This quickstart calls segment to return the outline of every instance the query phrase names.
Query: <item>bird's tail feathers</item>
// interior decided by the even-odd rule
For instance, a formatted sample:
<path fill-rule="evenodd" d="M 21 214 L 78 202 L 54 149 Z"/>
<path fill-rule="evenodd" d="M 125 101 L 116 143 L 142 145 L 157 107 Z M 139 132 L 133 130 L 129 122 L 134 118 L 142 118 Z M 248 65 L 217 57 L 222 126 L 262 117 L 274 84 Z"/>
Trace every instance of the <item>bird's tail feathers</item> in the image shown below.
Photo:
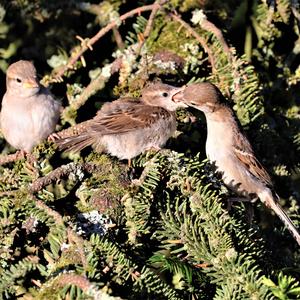
<path fill-rule="evenodd" d="M 274 211 L 288 229 L 300 247 L 300 234 L 299 232 L 293 223 L 293 222 L 283 209 L 278 202 L 279 197 L 277 196 L 279 195 L 274 195 L 269 191 L 265 193 L 262 193 L 260 196 L 259 194 L 260 198 L 265 205 Z"/>
<path fill-rule="evenodd" d="M 67 152 L 74 152 L 74 153 L 78 152 L 87 147 L 92 145 L 94 142 L 94 138 L 89 135 L 90 134 L 84 133 L 76 136 L 68 137 L 56 140 L 55 142 L 61 150 L 67 150 Z"/>

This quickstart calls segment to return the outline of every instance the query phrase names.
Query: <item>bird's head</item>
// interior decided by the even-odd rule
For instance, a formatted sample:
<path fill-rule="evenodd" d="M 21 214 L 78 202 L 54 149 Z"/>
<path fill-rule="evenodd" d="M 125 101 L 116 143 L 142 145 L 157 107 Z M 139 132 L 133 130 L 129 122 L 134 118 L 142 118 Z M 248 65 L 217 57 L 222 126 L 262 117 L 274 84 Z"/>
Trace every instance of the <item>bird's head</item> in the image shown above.
<path fill-rule="evenodd" d="M 36 70 L 33 64 L 29 61 L 24 60 L 20 60 L 10 65 L 7 70 L 6 76 L 6 80 L 7 90 L 10 94 L 17 95 L 24 98 L 29 97 L 35 94 L 39 91 L 40 87 L 37 77 Z"/>
<path fill-rule="evenodd" d="M 156 82 L 158 83 L 151 83 L 145 86 L 142 91 L 142 100 L 145 104 L 153 106 L 159 106 L 164 108 L 170 111 L 174 111 L 179 108 L 187 106 L 180 102 L 176 102 L 172 99 L 176 96 L 175 95 L 183 91 L 185 87 L 176 87 L 166 84 L 160 83 Z"/>
<path fill-rule="evenodd" d="M 207 82 L 200 83 L 196 83 L 188 85 L 185 89 L 177 94 L 173 98 L 174 103 L 181 103 L 187 106 L 193 107 L 204 112 L 205 113 L 209 113 L 215 111 L 223 101 L 224 97 L 219 90 L 214 84 Z"/>

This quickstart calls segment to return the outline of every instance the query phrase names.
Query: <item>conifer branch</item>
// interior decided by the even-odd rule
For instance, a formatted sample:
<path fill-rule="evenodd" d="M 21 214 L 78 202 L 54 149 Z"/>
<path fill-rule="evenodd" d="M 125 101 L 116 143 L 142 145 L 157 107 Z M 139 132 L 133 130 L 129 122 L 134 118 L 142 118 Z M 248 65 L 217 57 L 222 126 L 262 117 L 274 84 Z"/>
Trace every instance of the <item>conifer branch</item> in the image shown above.
<path fill-rule="evenodd" d="M 62 178 L 71 174 L 71 173 L 75 175 L 76 176 L 81 176 L 82 171 L 85 171 L 89 173 L 93 173 L 101 167 L 91 163 L 81 163 L 83 164 L 77 163 L 79 164 L 73 163 L 69 163 L 69 164 L 59 167 L 54 170 L 47 175 L 34 181 L 29 188 L 29 192 L 31 193 L 35 193 L 39 191 L 44 187 L 50 184 L 55 181 L 57 181 Z"/>

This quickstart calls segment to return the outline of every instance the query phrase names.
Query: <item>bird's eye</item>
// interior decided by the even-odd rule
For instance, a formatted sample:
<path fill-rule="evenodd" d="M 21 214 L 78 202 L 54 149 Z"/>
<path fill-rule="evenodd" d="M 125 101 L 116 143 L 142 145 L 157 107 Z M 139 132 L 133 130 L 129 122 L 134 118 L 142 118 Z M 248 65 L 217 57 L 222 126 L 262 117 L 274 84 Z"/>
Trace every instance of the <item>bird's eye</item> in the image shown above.
<path fill-rule="evenodd" d="M 19 78 L 16 78 L 16 80 L 19 84 L 20 83 L 23 81 Z"/>
<path fill-rule="evenodd" d="M 162 95 L 164 97 L 168 97 L 168 93 L 167 92 L 163 92 Z"/>

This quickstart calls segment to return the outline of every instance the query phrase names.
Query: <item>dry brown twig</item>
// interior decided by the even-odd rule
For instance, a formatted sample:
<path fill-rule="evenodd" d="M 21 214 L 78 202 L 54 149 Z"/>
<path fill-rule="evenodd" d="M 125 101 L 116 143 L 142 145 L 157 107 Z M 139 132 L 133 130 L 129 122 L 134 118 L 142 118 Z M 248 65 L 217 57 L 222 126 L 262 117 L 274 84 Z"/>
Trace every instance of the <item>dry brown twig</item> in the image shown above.
<path fill-rule="evenodd" d="M 78 172 L 82 172 L 84 171 L 90 173 L 97 172 L 97 169 L 102 169 L 100 168 L 102 167 L 92 163 L 73 163 L 73 162 L 68 164 L 57 168 L 45 176 L 37 179 L 33 182 L 29 188 L 29 192 L 32 194 L 37 192 L 39 191 L 44 187 L 62 178 L 71 174 L 71 173 L 76 174 L 78 174 Z"/>
<path fill-rule="evenodd" d="M 139 54 L 146 40 L 149 36 L 151 32 L 153 25 L 155 17 L 158 11 L 161 7 L 161 5 L 165 4 L 168 1 L 160 0 L 156 0 L 154 4 L 158 4 L 152 10 L 148 20 L 147 23 L 146 27 L 143 33 L 142 38 L 136 51 L 137 55 Z"/>
<path fill-rule="evenodd" d="M 225 53 L 227 54 L 229 62 L 233 61 L 232 60 L 232 52 L 230 48 L 225 40 L 221 30 L 211 22 L 207 20 L 206 16 L 201 20 L 200 24 L 201 28 L 202 28 L 205 30 L 214 34 L 221 44 Z"/>
<path fill-rule="evenodd" d="M 102 2 L 101 2 L 97 4 L 84 4 L 82 3 L 78 6 L 81 10 L 86 11 L 97 16 L 100 19 L 103 15 L 102 6 Z M 113 34 L 117 45 L 119 49 L 123 49 L 124 47 L 124 43 L 121 36 L 119 31 L 117 27 L 113 27 L 115 28 L 112 28 Z M 101 24 L 100 20 L 99 23 Z"/>
<path fill-rule="evenodd" d="M 64 115 L 65 111 L 69 109 L 76 110 L 77 110 L 86 103 L 87 100 L 99 90 L 103 88 L 104 88 L 105 84 L 114 73 L 118 72 L 121 66 L 122 62 L 121 58 L 117 58 L 108 66 L 110 69 L 110 76 L 105 76 L 101 74 L 95 79 L 91 80 L 89 84 L 83 91 L 75 102 L 71 103 L 71 105 L 63 109 L 62 115 Z"/>
<path fill-rule="evenodd" d="M 122 37 L 117 27 L 113 27 L 112 29 L 115 40 L 117 45 L 119 49 L 124 49 L 125 45 L 123 41 Z"/>
<path fill-rule="evenodd" d="M 9 163 L 14 162 L 21 159 L 25 158 L 25 153 L 22 151 L 17 151 L 17 152 L 12 154 L 6 155 L 4 155 L 0 156 L 0 165 L 4 165 Z"/>
<path fill-rule="evenodd" d="M 207 53 L 209 62 L 211 65 L 213 74 L 216 70 L 215 65 L 215 60 L 211 50 L 208 46 L 205 39 L 200 36 L 191 26 L 187 23 L 176 13 L 169 13 L 169 17 L 170 15 L 172 19 L 179 23 L 196 39 L 200 44 L 203 48 L 206 53 Z"/>
<path fill-rule="evenodd" d="M 79 275 L 70 273 L 68 274 L 62 274 L 57 277 L 57 283 L 59 286 L 63 286 L 69 284 L 75 285 L 76 286 L 83 290 L 85 292 L 86 292 L 90 289 L 92 284 L 90 282 L 87 278 L 81 275 Z"/>
<path fill-rule="evenodd" d="M 102 28 L 98 32 L 98 33 L 91 38 L 87 40 L 83 40 L 81 44 L 81 48 L 72 54 L 67 64 L 61 67 L 60 67 L 58 71 L 54 71 L 53 75 L 49 82 L 54 82 L 60 79 L 64 74 L 68 70 L 73 68 L 75 63 L 82 57 L 83 53 L 89 49 L 92 50 L 92 45 L 94 44 L 107 33 L 114 28 L 118 26 L 117 21 L 113 21 L 106 26 Z M 128 12 L 124 14 L 119 17 L 119 21 L 120 23 L 124 21 L 128 18 L 132 17 L 137 14 L 141 14 L 143 12 L 148 11 L 152 11 L 153 9 L 161 7 L 161 4 L 155 3 L 154 4 L 145 6 L 139 7 Z"/>
<path fill-rule="evenodd" d="M 218 40 L 222 46 L 223 50 L 227 56 L 228 62 L 232 69 L 232 73 L 234 78 L 239 78 L 240 75 L 237 69 L 238 65 L 237 58 L 235 57 L 233 49 L 229 47 L 223 35 L 221 30 L 215 25 L 207 19 L 206 15 L 202 12 L 202 16 L 201 20 L 199 24 L 201 28 L 213 34 Z M 181 18 L 177 13 L 169 13 L 170 16 L 184 27 L 186 28 L 189 33 L 193 35 L 203 48 L 208 55 L 208 59 L 212 67 L 212 73 L 218 75 L 215 66 L 214 62 L 215 60 L 211 50 L 204 39 L 188 24 L 184 21 Z M 235 91 L 239 91 L 240 87 L 239 80 L 236 80 L 235 87 Z M 228 90 L 227 92 L 228 96 L 230 94 Z"/>
<path fill-rule="evenodd" d="M 96 79 L 92 80 L 88 86 L 84 90 L 78 99 L 71 105 L 71 109 L 78 110 L 81 106 L 85 104 L 88 99 L 99 90 L 104 87 L 105 83 L 109 78 L 101 75 L 99 75 Z M 153 25 L 154 19 L 156 15 L 162 4 L 168 2 L 164 0 L 157 0 L 154 4 L 143 35 L 143 40 L 139 44 L 135 51 L 136 55 L 138 55 L 146 39 L 150 34 Z M 122 65 L 122 58 L 118 57 L 114 62 L 110 64 L 110 76 L 119 71 Z M 133 48 L 136 46 L 134 44 Z"/>
<path fill-rule="evenodd" d="M 212 33 L 219 41 L 224 51 L 227 56 L 228 62 L 232 69 L 232 72 L 233 78 L 238 79 L 240 78 L 240 74 L 238 70 L 237 69 L 239 64 L 237 59 L 234 54 L 234 50 L 228 46 L 228 45 L 223 35 L 221 30 L 214 24 L 212 22 L 208 21 L 206 17 L 203 12 L 203 17 L 200 23 L 201 28 L 202 28 L 207 31 Z M 239 80 L 235 80 L 235 93 L 239 91 L 240 87 Z M 230 93 L 229 90 L 227 88 L 227 94 L 229 97 Z"/>

